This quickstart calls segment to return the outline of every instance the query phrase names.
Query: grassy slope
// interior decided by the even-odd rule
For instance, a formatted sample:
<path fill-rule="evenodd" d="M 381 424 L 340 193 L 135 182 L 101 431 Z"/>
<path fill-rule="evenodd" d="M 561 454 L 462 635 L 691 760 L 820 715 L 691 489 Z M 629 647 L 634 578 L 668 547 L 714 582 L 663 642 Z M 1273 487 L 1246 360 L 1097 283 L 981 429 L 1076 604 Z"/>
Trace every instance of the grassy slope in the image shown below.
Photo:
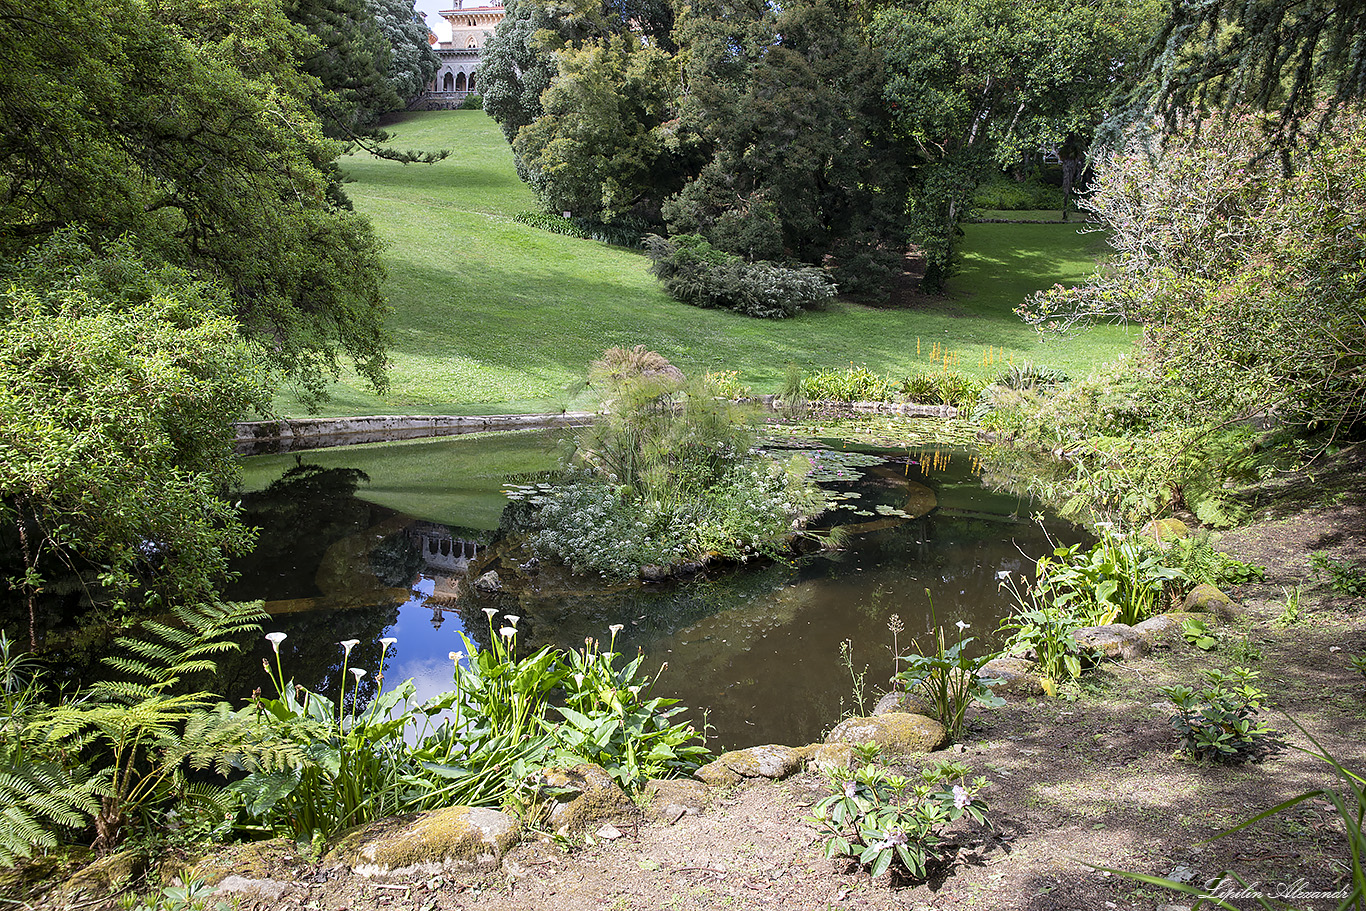
<path fill-rule="evenodd" d="M 551 411 L 584 402 L 577 386 L 588 362 L 608 346 L 646 344 L 687 371 L 735 370 L 758 391 L 777 391 L 789 363 L 806 369 L 864 363 L 879 371 L 896 372 L 929 363 L 916 355 L 917 338 L 927 356 L 934 340 L 960 351 L 963 369 L 980 369 L 985 347 L 1005 350 L 1006 356 L 1041 361 L 1081 374 L 1117 353 L 1127 337 L 1117 329 L 1102 329 L 1066 344 L 1043 347 L 1011 311 L 1028 292 L 1059 282 L 1079 281 L 1089 270 L 1095 244 L 1070 225 L 967 225 L 964 270 L 943 308 L 888 311 L 839 302 L 828 310 L 785 321 L 764 321 L 681 305 L 663 294 L 638 253 L 534 230 L 511 221 L 513 213 L 534 208 L 534 199 L 515 174 L 509 150 L 495 124 L 481 112 L 437 112 L 409 116 L 393 129 L 399 148 L 452 148 L 452 157 L 434 166 L 403 165 L 359 155 L 345 162 L 355 207 L 371 217 L 386 242 L 393 343 L 391 395 L 376 398 L 351 377 L 336 385 L 327 414 Z M 285 415 L 302 413 L 296 401 L 286 396 L 278 404 Z"/>

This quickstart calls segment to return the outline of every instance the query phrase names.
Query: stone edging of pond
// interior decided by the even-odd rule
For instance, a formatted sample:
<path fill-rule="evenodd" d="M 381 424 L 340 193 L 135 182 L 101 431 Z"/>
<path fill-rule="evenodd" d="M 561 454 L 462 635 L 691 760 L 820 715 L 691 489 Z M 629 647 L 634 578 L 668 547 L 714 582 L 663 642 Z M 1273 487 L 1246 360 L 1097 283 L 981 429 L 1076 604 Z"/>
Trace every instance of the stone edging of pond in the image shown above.
<path fill-rule="evenodd" d="M 545 414 L 461 416 L 435 415 L 421 416 L 385 415 L 342 418 L 318 418 L 236 423 L 234 449 L 239 456 L 304 450 L 363 443 L 398 441 L 482 432 L 562 428 L 582 426 L 595 420 L 594 412 L 562 412 Z"/>
<path fill-rule="evenodd" d="M 580 427 L 596 420 L 596 412 L 572 412 L 462 416 L 440 415 L 377 415 L 340 418 L 309 418 L 235 423 L 234 450 L 237 455 L 246 456 L 307 450 L 365 443 L 404 441 L 471 433 Z M 960 411 L 953 406 L 867 401 L 847 403 L 829 400 L 807 402 L 807 407 L 825 413 L 872 414 L 913 417 L 956 418 Z M 738 404 L 756 404 L 770 412 L 780 411 L 782 406 L 776 395 L 736 400 Z"/>

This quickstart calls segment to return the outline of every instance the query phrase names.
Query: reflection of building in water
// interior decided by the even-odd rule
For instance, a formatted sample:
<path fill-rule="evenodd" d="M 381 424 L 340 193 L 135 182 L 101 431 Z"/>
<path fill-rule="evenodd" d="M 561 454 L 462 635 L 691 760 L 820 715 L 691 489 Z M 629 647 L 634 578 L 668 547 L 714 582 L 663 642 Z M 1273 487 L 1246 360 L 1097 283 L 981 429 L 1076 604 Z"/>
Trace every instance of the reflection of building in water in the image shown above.
<path fill-rule="evenodd" d="M 432 624 L 434 628 L 439 628 L 444 619 L 442 611 L 455 608 L 463 577 L 482 546 L 479 542 L 456 538 L 446 526 L 434 523 L 418 522 L 408 528 L 407 533 L 422 558 L 422 567 L 418 582 L 413 585 L 413 596 L 410 601 L 433 609 Z"/>
<path fill-rule="evenodd" d="M 409 530 L 409 536 L 418 547 L 426 569 L 434 572 L 463 573 L 467 571 L 470 561 L 476 557 L 480 545 L 476 542 L 455 538 L 447 527 L 432 523 L 415 523 Z"/>

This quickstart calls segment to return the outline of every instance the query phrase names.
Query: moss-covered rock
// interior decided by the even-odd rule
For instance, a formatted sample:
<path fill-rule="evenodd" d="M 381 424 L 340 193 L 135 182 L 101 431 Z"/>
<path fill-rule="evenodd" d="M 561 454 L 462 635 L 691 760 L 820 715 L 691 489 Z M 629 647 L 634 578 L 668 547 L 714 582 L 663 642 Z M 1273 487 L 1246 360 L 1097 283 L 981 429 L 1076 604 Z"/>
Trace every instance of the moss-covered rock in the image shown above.
<path fill-rule="evenodd" d="M 368 877 L 385 876 L 430 875 L 444 870 L 490 868 L 499 864 L 504 853 L 518 841 L 521 833 L 519 823 L 511 816 L 492 809 L 457 806 L 433 811 L 380 820 L 348 831 L 339 838 L 326 858 L 327 862 L 344 864 L 357 874 Z"/>
<path fill-rule="evenodd" d="M 718 757 L 717 762 L 744 778 L 761 777 L 775 779 L 785 778 L 800 768 L 802 760 L 798 751 L 788 746 L 769 744 L 725 753 Z"/>
<path fill-rule="evenodd" d="M 836 769 L 848 769 L 852 766 L 854 758 L 853 749 L 849 743 L 824 743 L 816 745 L 814 750 L 807 757 L 807 763 L 808 767 L 821 772 L 826 772 Z"/>
<path fill-rule="evenodd" d="M 570 769 L 545 769 L 538 780 L 542 796 L 550 805 L 547 817 L 550 827 L 558 834 L 565 836 L 575 835 L 589 828 L 590 824 L 602 821 L 633 822 L 639 817 L 639 810 L 631 799 L 602 767 L 592 764 L 583 764 Z"/>
<path fill-rule="evenodd" d="M 708 805 L 709 799 L 707 786 L 703 782 L 693 779 L 655 779 L 647 782 L 644 793 L 649 801 L 647 813 L 655 819 L 670 824 L 675 822 L 684 815 L 699 815 Z"/>
<path fill-rule="evenodd" d="M 266 879 L 293 865 L 297 864 L 299 860 L 294 842 L 286 838 L 278 838 L 266 841 L 242 843 L 226 845 L 188 867 L 184 878 L 198 880 L 210 886 L 216 885 L 229 876 L 234 874 L 249 879 Z"/>
<path fill-rule="evenodd" d="M 1045 691 L 1038 674 L 1034 672 L 1034 663 L 1024 658 L 1007 656 L 993 659 L 981 667 L 978 672 L 978 678 L 999 680 L 988 687 L 997 695 L 1003 698 L 1022 699 L 1043 696 Z"/>
<path fill-rule="evenodd" d="M 1154 519 L 1143 528 L 1140 534 L 1153 540 L 1160 544 L 1168 544 L 1175 540 L 1188 538 L 1191 533 L 1190 529 L 1181 519 L 1171 518 L 1164 519 Z"/>
<path fill-rule="evenodd" d="M 1237 604 L 1228 596 L 1212 584 L 1202 583 L 1189 592 L 1184 603 L 1184 610 L 1193 613 L 1211 613 L 1224 620 L 1232 619 L 1237 613 Z"/>
<path fill-rule="evenodd" d="M 148 857 L 141 850 L 129 850 L 103 856 L 73 873 L 63 882 L 45 896 L 46 902 L 56 907 L 65 907 L 110 898 L 144 875 L 149 865 Z"/>
<path fill-rule="evenodd" d="M 827 738 L 827 743 L 863 744 L 869 742 L 877 743 L 884 754 L 928 753 L 945 745 L 947 734 L 943 725 L 931 718 L 918 714 L 893 712 L 878 716 L 849 718 L 837 725 Z"/>
<path fill-rule="evenodd" d="M 1131 660 L 1144 656 L 1149 650 L 1149 645 L 1133 628 L 1125 624 L 1115 624 L 1083 628 L 1075 631 L 1073 636 L 1080 647 L 1098 656 L 1103 660 Z"/>
<path fill-rule="evenodd" d="M 716 760 L 702 766 L 694 772 L 694 777 L 712 788 L 728 788 L 740 784 L 745 778 L 720 761 Z"/>
<path fill-rule="evenodd" d="M 933 714 L 933 707 L 928 699 L 919 692 L 889 692 L 881 697 L 875 706 L 871 714 L 875 716 L 895 712 L 917 714 L 929 716 Z"/>

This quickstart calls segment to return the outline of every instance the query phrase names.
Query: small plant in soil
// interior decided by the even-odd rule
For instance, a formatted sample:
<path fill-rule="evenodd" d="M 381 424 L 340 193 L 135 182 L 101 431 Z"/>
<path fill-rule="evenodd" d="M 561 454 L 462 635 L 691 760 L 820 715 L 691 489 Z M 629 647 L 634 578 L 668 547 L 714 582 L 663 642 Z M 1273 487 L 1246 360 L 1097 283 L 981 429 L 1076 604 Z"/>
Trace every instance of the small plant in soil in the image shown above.
<path fill-rule="evenodd" d="M 936 629 L 935 650 L 928 654 L 909 654 L 897 658 L 907 666 L 897 673 L 893 680 L 908 693 L 917 691 L 928 699 L 937 720 L 944 725 L 950 738 L 956 739 L 961 732 L 967 707 L 974 702 L 993 709 L 1006 703 L 989 688 L 999 680 L 979 676 L 980 669 L 998 654 L 991 653 L 977 657 L 968 657 L 964 650 L 974 641 L 972 637 L 962 637 L 969 625 L 959 620 L 957 624 L 959 639 L 953 646 L 947 646 L 943 626 Z"/>
<path fill-rule="evenodd" d="M 1218 640 L 1216 632 L 1207 626 L 1203 621 L 1196 618 L 1187 618 L 1181 621 L 1182 634 L 1188 643 L 1204 651 L 1211 651 L 1216 647 Z"/>
<path fill-rule="evenodd" d="M 1266 694 L 1255 685 L 1258 673 L 1243 667 L 1236 667 L 1228 673 L 1212 670 L 1205 672 L 1206 686 L 1198 691 L 1184 685 L 1168 686 L 1161 691 L 1177 706 L 1177 711 L 1169 720 L 1178 737 L 1181 749 L 1197 759 L 1228 762 L 1247 758 L 1269 731 L 1257 718 Z"/>
<path fill-rule="evenodd" d="M 976 794 L 988 783 L 981 776 L 968 783 L 968 769 L 960 763 L 947 763 L 922 769 L 916 777 L 900 776 L 868 763 L 853 771 L 837 768 L 828 773 L 834 793 L 820 800 L 806 821 L 815 824 L 826 837 L 825 857 L 850 857 L 876 877 L 894 866 L 914 879 L 925 879 L 929 863 L 944 859 L 949 851 L 941 828 L 966 815 L 977 823 L 986 824 L 987 805 Z"/>
<path fill-rule="evenodd" d="M 1316 579 L 1326 579 L 1335 592 L 1352 596 L 1366 595 L 1366 567 L 1359 563 L 1332 559 L 1322 552 L 1316 552 L 1311 555 L 1310 562 Z"/>

